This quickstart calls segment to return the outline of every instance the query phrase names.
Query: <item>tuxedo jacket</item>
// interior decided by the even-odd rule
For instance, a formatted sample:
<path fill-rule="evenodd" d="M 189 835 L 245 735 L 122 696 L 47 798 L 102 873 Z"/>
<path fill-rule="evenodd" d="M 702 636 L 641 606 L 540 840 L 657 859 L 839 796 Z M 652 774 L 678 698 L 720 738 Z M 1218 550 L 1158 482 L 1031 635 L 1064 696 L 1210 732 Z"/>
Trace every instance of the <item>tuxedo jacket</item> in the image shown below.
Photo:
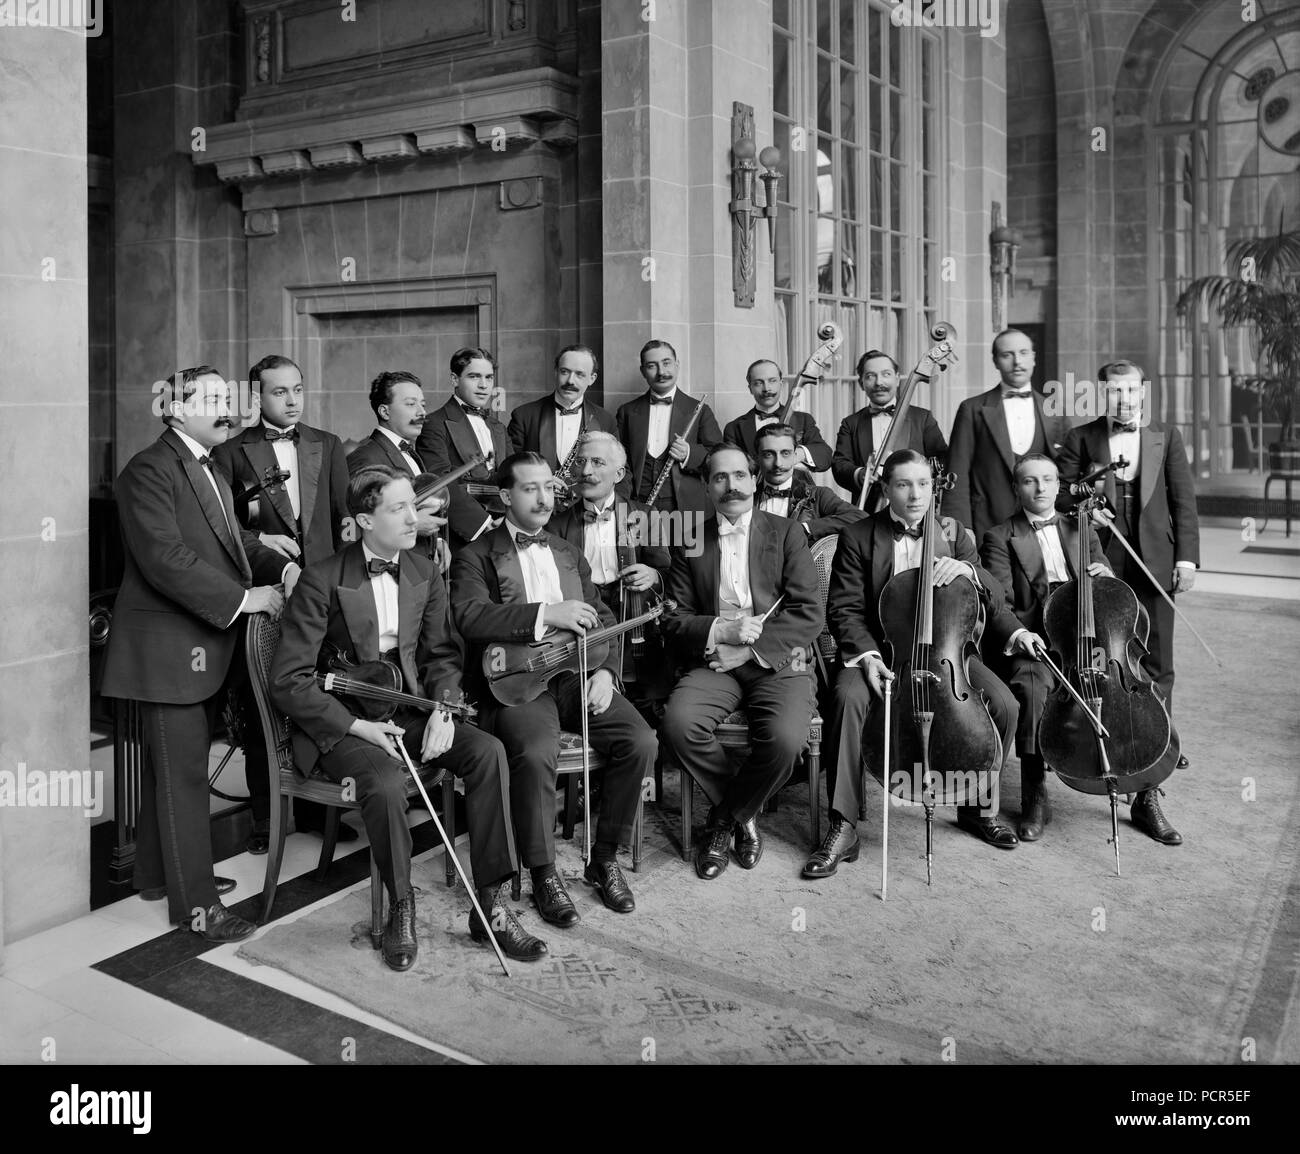
<path fill-rule="evenodd" d="M 533 644 L 539 602 L 529 602 L 517 549 L 504 523 L 461 549 L 454 555 L 450 572 L 454 624 L 467 646 L 466 683 L 481 701 L 490 700 L 490 690 L 480 672 L 482 652 L 493 642 Z M 564 599 L 584 601 L 598 612 L 602 628 L 614 624 L 614 615 L 602 600 L 591 580 L 590 568 L 581 549 L 547 528 L 550 549 L 556 565 Z M 620 674 L 618 647 L 611 645 L 608 655 L 598 668 L 607 668 L 616 677 Z"/>
<path fill-rule="evenodd" d="M 1200 562 L 1198 523 L 1193 479 L 1182 439 L 1176 427 L 1153 425 L 1139 429 L 1138 486 L 1136 540 L 1129 538 L 1130 543 L 1167 592 L 1172 590 L 1172 576 L 1176 561 Z M 1068 485 L 1100 466 L 1110 463 L 1109 420 L 1104 416 L 1068 431 L 1058 459 L 1062 493 L 1057 506 L 1071 506 L 1075 500 L 1068 495 Z M 1105 478 L 1105 494 L 1113 505 L 1117 497 L 1113 472 Z"/>
<path fill-rule="evenodd" d="M 1013 515 L 1020 506 L 1013 488 L 1013 472 L 1016 456 L 1012 451 L 1001 396 L 1001 384 L 961 403 L 955 416 L 946 467 L 955 475 L 955 488 L 943 497 L 942 512 L 955 518 L 974 532 L 977 542 L 988 529 Z M 1038 429 L 1035 435 L 1044 454 L 1055 460 L 1070 428 L 1068 419 L 1045 412 L 1043 396 L 1031 391 Z"/>
<path fill-rule="evenodd" d="M 1007 605 L 1024 627 L 1041 635 L 1043 630 L 1043 607 L 1049 592 L 1047 572 L 1041 547 L 1028 515 L 1022 510 L 985 533 L 980 548 L 980 556 L 984 566 L 998 582 L 1004 593 Z M 1077 559 L 1079 540 L 1076 524 L 1071 516 L 1062 513 L 1057 524 L 1063 552 L 1071 580 L 1078 580 Z M 1090 525 L 1088 531 L 1089 562 L 1107 562 L 1096 532 Z"/>
<path fill-rule="evenodd" d="M 776 676 L 798 676 L 808 671 L 803 659 L 824 625 L 815 566 L 802 527 L 791 521 L 754 510 L 748 533 L 749 580 L 755 617 L 764 614 L 784 594 L 780 607 L 765 621 L 762 635 L 752 648 L 767 662 Z M 704 523 L 701 549 L 693 557 L 684 549 L 673 549 L 668 582 L 668 595 L 678 606 L 664 621 L 664 637 L 686 667 L 708 667 L 704 651 L 713 622 L 719 616 L 720 556 L 718 518 L 710 516 Z"/>
<path fill-rule="evenodd" d="M 103 668 L 102 689 L 104 696 L 165 704 L 188 705 L 206 701 L 221 689 L 238 645 L 237 629 L 231 628 L 245 592 L 253 586 L 279 583 L 286 559 L 260 543 L 256 535 L 242 529 L 236 519 L 231 489 L 214 468 L 220 502 L 189 447 L 170 429 L 128 461 L 115 486 L 125 557 L 124 573 L 116 599 Z"/>
<path fill-rule="evenodd" d="M 858 502 L 861 488 L 853 482 L 856 471 L 866 465 L 875 449 L 871 417 L 867 407 L 845 417 L 839 428 L 831 468 L 835 482 L 853 494 L 853 502 Z M 928 457 L 947 458 L 948 446 L 931 411 L 916 405 L 909 405 L 904 417 L 904 425 L 897 443 L 899 449 L 914 449 Z"/>
<path fill-rule="evenodd" d="M 866 518 L 866 512 L 843 500 L 828 487 L 815 484 L 801 475 L 796 471 L 792 482 L 787 515 L 788 519 L 807 526 L 809 541 L 815 541 L 840 531 L 846 526 Z"/>
<path fill-rule="evenodd" d="M 347 457 L 347 466 L 351 477 L 363 469 L 376 466 L 387 466 L 414 482 L 416 476 L 407 464 L 401 451 L 383 432 L 376 428 L 367 439 L 362 441 Z M 431 557 L 435 546 L 435 538 L 431 535 L 420 534 L 417 547 L 422 554 Z M 423 466 L 425 472 L 432 472 L 417 445 L 417 459 Z M 460 495 L 462 502 L 473 501 L 462 490 Z M 450 510 L 445 510 L 442 515 L 447 516 L 450 524 Z M 451 502 L 455 505 L 456 497 L 453 492 Z"/>
<path fill-rule="evenodd" d="M 441 476 L 461 466 L 481 452 L 481 448 L 468 416 L 454 396 L 442 407 L 427 416 L 417 442 L 417 449 L 427 470 Z M 469 495 L 464 485 L 459 483 L 451 487 L 448 520 L 453 542 L 458 546 L 472 539 L 489 514 L 479 501 Z M 495 483 L 497 467 L 513 452 L 505 426 L 490 413 L 484 419 L 492 438 L 492 465 L 480 464 L 464 477 L 465 482 Z"/>
<path fill-rule="evenodd" d="M 706 402 L 686 437 L 689 447 L 689 456 L 683 466 L 671 470 L 668 482 L 674 494 L 677 509 L 708 510 L 711 504 L 699 475 L 707 450 L 723 439 L 714 415 Z M 644 475 L 655 470 L 655 459 L 648 454 L 650 400 L 648 392 L 620 406 L 617 413 L 617 435 L 628 452 L 630 495 L 641 495 Z M 678 388 L 674 395 L 668 440 L 669 445 L 674 436 L 684 433 L 699 402 Z"/>
<path fill-rule="evenodd" d="M 791 411 L 788 422 L 799 436 L 800 444 L 807 448 L 812 461 L 812 471 L 821 472 L 830 467 L 832 456 L 831 448 L 824 440 L 811 414 L 798 411 Z M 757 461 L 757 409 L 752 410 L 731 421 L 725 426 L 721 440 L 739 445 Z"/>
<path fill-rule="evenodd" d="M 887 508 L 844 529 L 839 535 L 827 595 L 827 626 L 837 642 L 842 662 L 874 650 L 888 655 L 879 613 L 880 595 L 893 574 L 894 540 L 890 512 Z M 1004 589 L 980 563 L 979 555 L 964 533 L 954 543 L 937 532 L 933 549 L 936 557 L 953 556 L 974 566 L 987 612 L 984 640 L 1001 650 L 1020 624 L 1006 607 Z"/>
<path fill-rule="evenodd" d="M 281 637 L 270 671 L 270 692 L 273 703 L 295 723 L 293 739 L 296 768 L 310 774 L 321 754 L 329 752 L 348 732 L 356 716 L 341 699 L 319 687 L 314 673 L 329 658 L 326 642 L 352 662 L 374 661 L 380 656 L 377 608 L 361 542 L 354 542 L 318 564 L 306 568 L 287 603 L 281 622 Z M 398 650 L 404 693 L 440 701 L 445 690 L 453 700 L 459 697 L 461 648 L 450 626 L 445 585 L 432 560 L 409 549 L 399 555 L 398 598 Z"/>
<path fill-rule="evenodd" d="M 327 558 L 342 546 L 341 529 L 348 514 L 346 504 L 348 468 L 341 441 L 333 434 L 298 423 L 298 449 L 300 518 L 294 519 L 288 493 L 283 485 L 258 493 L 262 531 L 292 537 L 303 551 L 298 561 L 304 565 Z M 260 482 L 268 468 L 279 467 L 273 447 L 265 437 L 262 421 L 242 430 L 212 451 L 213 460 L 235 492 L 241 492 Z"/>

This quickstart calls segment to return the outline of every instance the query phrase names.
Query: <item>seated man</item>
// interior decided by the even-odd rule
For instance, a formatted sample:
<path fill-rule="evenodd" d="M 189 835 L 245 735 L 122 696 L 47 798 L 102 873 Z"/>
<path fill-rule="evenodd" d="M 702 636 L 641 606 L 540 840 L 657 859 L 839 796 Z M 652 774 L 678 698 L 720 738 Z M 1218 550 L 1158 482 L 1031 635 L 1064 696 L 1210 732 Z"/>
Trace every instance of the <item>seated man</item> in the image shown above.
<path fill-rule="evenodd" d="M 888 503 L 882 510 L 840 533 L 828 590 L 826 622 L 838 645 L 843 663 L 836 676 L 832 707 L 826 730 L 828 796 L 830 803 L 830 825 L 822 845 L 804 866 L 803 877 L 814 879 L 832 876 L 841 861 L 855 861 L 860 851 L 856 825 L 862 806 L 862 736 L 872 696 L 882 697 L 884 682 L 894 678 L 881 652 L 883 632 L 878 609 L 881 592 L 894 574 L 919 566 L 923 544 L 921 526 L 934 492 L 930 465 L 924 456 L 913 450 L 899 450 L 888 457 L 881 474 Z M 989 606 L 984 636 L 1001 648 L 1018 624 L 1004 607 L 1002 590 L 988 573 L 977 567 L 978 557 L 964 532 L 955 532 L 951 543 L 943 534 L 936 535 L 933 577 L 935 586 L 947 585 L 961 575 L 974 575 Z M 1016 723 L 1018 706 L 1009 689 L 974 656 L 968 663 L 970 684 L 981 693 L 1001 737 L 1004 761 Z M 958 808 L 958 826 L 1000 849 L 1014 849 L 1018 843 L 1015 832 L 973 804 Z"/>
<path fill-rule="evenodd" d="M 678 608 L 665 622 L 665 639 L 689 670 L 672 691 L 661 736 L 676 763 L 687 770 L 713 803 L 704 838 L 696 857 L 697 875 L 712 881 L 727 868 L 733 834 L 738 863 L 747 870 L 756 867 L 763 849 L 756 819 L 769 797 L 785 783 L 806 746 L 813 707 L 813 685 L 807 654 L 823 624 L 815 567 L 803 532 L 795 523 L 753 509 L 756 467 L 751 457 L 731 444 L 712 448 L 702 464 L 717 515 L 705 521 L 702 549 L 695 555 L 683 548 L 674 548 L 667 592 Z M 733 766 L 714 731 L 729 714 L 742 706 L 747 713 L 752 753 L 741 769 Z"/>
<path fill-rule="evenodd" d="M 463 548 L 453 560 L 451 577 L 457 626 L 477 659 L 495 645 L 540 642 L 556 629 L 579 635 L 614 622 L 592 583 L 590 567 L 581 549 L 545 529 L 555 504 L 553 472 L 541 454 L 524 451 L 504 460 L 498 478 L 506 513 L 504 523 Z M 502 740 L 509 762 L 513 821 L 521 858 L 530 870 L 535 901 L 544 920 L 565 929 L 581 919 L 555 867 L 556 782 L 560 731 L 581 732 L 581 686 L 575 669 L 561 667 L 533 699 L 507 708 L 495 701 L 483 678 L 476 679 L 484 726 Z M 592 857 L 583 876 L 598 891 L 607 907 L 621 913 L 632 913 L 636 903 L 616 860 L 617 848 L 632 839 L 643 780 L 651 774 L 657 750 L 654 734 L 630 703 L 616 690 L 617 658 L 613 647 L 587 680 L 589 744 L 606 762 Z"/>
<path fill-rule="evenodd" d="M 1003 673 L 1020 706 L 1015 742 L 1021 765 L 1021 818 L 1018 829 L 1021 841 L 1038 841 L 1052 816 L 1046 792 L 1044 763 L 1037 749 L 1037 726 L 1054 679 L 1048 667 L 1035 655 L 1043 648 L 1043 607 L 1050 592 L 1059 585 L 1077 578 L 1078 531 L 1070 515 L 1056 515 L 1055 506 L 1060 487 L 1057 466 L 1047 455 L 1035 454 L 1022 457 L 1014 467 L 1016 494 L 1022 509 L 985 533 L 980 551 L 983 564 L 1003 588 L 1007 605 L 1020 624 L 1005 647 Z M 1088 527 L 1089 573 L 1093 576 L 1112 576 L 1095 529 Z"/>
<path fill-rule="evenodd" d="M 796 470 L 799 449 L 796 431 L 789 425 L 771 424 L 760 430 L 756 437 L 758 462 L 762 471 L 762 484 L 756 505 L 762 512 L 796 521 L 804 529 L 809 543 L 838 532 L 847 525 L 865 519 L 866 513 L 842 499 L 829 488 L 812 482 Z"/>
<path fill-rule="evenodd" d="M 294 763 L 306 774 L 317 766 L 335 782 L 353 779 L 371 848 L 390 899 L 390 916 L 382 941 L 383 958 L 393 970 L 409 970 L 418 953 L 410 872 L 411 837 L 406 822 L 406 766 L 391 742 L 402 739 L 414 760 L 463 778 L 472 872 L 480 904 L 504 953 L 521 961 L 535 960 L 548 953 L 545 943 L 527 933 L 500 897 L 501 884 L 515 873 L 516 859 L 509 821 L 510 792 L 504 751 L 496 739 L 441 712 L 400 707 L 393 721 L 377 722 L 355 716 L 343 700 L 326 692 L 317 681 L 317 670 L 334 650 L 356 663 L 386 658 L 401 667 L 404 692 L 431 700 L 457 699 L 460 691 L 460 645 L 449 625 L 445 585 L 433 561 L 415 549 L 419 523 L 411 481 L 394 469 L 378 466 L 357 471 L 349 483 L 347 504 L 362 539 L 309 568 L 290 601 L 270 674 L 271 700 L 294 721 Z M 474 941 L 484 941 L 489 931 L 472 912 L 469 927 Z"/>

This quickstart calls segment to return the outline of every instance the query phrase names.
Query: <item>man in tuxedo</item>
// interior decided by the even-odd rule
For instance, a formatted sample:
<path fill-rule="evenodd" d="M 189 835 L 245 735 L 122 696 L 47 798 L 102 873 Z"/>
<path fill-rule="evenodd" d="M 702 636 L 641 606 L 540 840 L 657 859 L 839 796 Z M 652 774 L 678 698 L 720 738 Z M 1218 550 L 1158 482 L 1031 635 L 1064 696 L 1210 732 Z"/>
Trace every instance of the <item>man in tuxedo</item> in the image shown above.
<path fill-rule="evenodd" d="M 658 535 L 651 531 L 649 510 L 642 504 L 619 497 L 614 487 L 626 474 L 626 452 L 617 438 L 607 432 L 592 432 L 582 435 L 572 467 L 579 501 L 566 511 L 553 514 L 548 529 L 580 549 L 588 563 L 597 592 L 619 621 L 645 612 L 649 593 L 662 594 L 669 563 L 669 550 L 656 542 Z M 625 633 L 611 642 L 621 650 L 620 675 L 626 695 L 645 716 L 653 716 L 655 702 L 665 701 L 671 688 L 671 672 L 656 625 L 651 624 L 636 642 Z M 626 614 L 619 608 L 626 601 Z"/>
<path fill-rule="evenodd" d="M 1149 615 L 1150 627 L 1144 666 L 1157 685 L 1172 716 L 1174 610 L 1115 538 L 1122 536 L 1170 596 L 1192 589 L 1199 564 L 1199 533 L 1194 484 L 1184 444 L 1177 427 L 1160 425 L 1146 418 L 1147 387 L 1143 369 L 1127 360 L 1104 365 L 1098 375 L 1108 414 L 1070 430 L 1058 458 L 1063 489 L 1099 467 L 1123 457 L 1127 465 L 1098 482 L 1111 507 L 1093 513 L 1104 551 L 1116 576 L 1128 583 Z M 1160 810 L 1157 790 L 1140 792 L 1132 807 L 1132 820 L 1154 839 L 1172 846 L 1183 840 Z M 1186 767 L 1188 760 L 1180 755 L 1178 768 Z"/>
<path fill-rule="evenodd" d="M 697 475 L 708 448 L 723 439 L 710 407 L 704 403 L 698 418 L 691 424 L 698 402 L 678 388 L 679 366 L 674 348 L 663 340 L 650 340 L 640 351 L 640 370 L 649 387 L 647 393 L 619 407 L 617 415 L 617 436 L 627 450 L 630 464 L 630 492 L 638 501 L 646 501 L 661 470 L 671 461 L 675 465 L 655 501 L 654 509 L 706 511 L 705 491 Z"/>
<path fill-rule="evenodd" d="M 754 509 L 756 469 L 752 458 L 735 446 L 722 444 L 710 451 L 701 462 L 718 515 L 705 521 L 702 549 L 693 555 L 674 548 L 667 586 L 677 609 L 665 622 L 665 640 L 688 670 L 671 693 L 660 737 L 674 760 L 698 782 L 712 803 L 704 838 L 696 852 L 696 873 L 703 880 L 714 880 L 727 868 L 732 842 L 741 868 L 754 869 L 764 850 L 756 819 L 767 801 L 788 779 L 807 745 L 814 693 L 807 654 L 823 624 L 815 567 L 803 531 L 796 523 Z M 745 708 L 751 740 L 751 755 L 741 768 L 734 767 L 716 736 L 716 727 L 736 708 Z"/>
<path fill-rule="evenodd" d="M 278 469 L 289 474 L 284 481 L 256 491 L 257 515 L 255 524 L 248 501 L 236 501 L 236 513 L 245 528 L 257 533 L 261 543 L 304 566 L 331 556 L 342 544 L 342 529 L 347 513 L 347 459 L 338 436 L 303 423 L 305 392 L 302 374 L 294 360 L 273 353 L 259 360 L 249 371 L 249 385 L 259 396 L 260 420 L 213 448 L 214 464 L 237 495 L 254 490 Z M 265 854 L 269 844 L 269 770 L 264 741 L 257 739 L 245 749 L 245 774 L 254 824 L 245 848 L 252 854 Z M 294 810 L 298 831 L 324 832 L 325 806 L 296 798 Z M 255 733 L 260 733 L 250 685 L 241 687 L 241 706 Z M 355 841 L 359 835 L 344 823 L 339 827 L 339 841 Z"/>
<path fill-rule="evenodd" d="M 131 459 L 117 480 L 116 493 L 125 550 L 125 571 L 116 600 L 103 671 L 103 695 L 139 702 L 145 740 L 134 883 L 147 901 L 167 897 L 169 918 L 216 942 L 239 940 L 255 932 L 254 924 L 228 911 L 217 898 L 235 884 L 213 876 L 207 777 L 212 720 L 228 684 L 243 674 L 239 626 L 245 613 L 279 613 L 285 601 L 277 582 L 290 592 L 301 569 L 238 525 L 230 487 L 213 465 L 210 452 L 225 439 L 231 425 L 229 389 L 218 370 L 204 364 L 173 374 L 162 397 L 165 432 Z"/>
<path fill-rule="evenodd" d="M 551 465 L 538 452 L 512 454 L 501 466 L 498 477 L 506 513 L 503 523 L 459 551 L 452 563 L 453 609 L 457 625 L 475 657 L 509 662 L 507 645 L 529 645 L 559 631 L 580 634 L 613 624 L 613 617 L 593 585 L 590 567 L 581 549 L 545 528 L 555 506 Z M 511 806 L 521 861 L 530 868 L 534 898 L 543 919 L 564 929 L 575 925 L 581 918 L 555 867 L 556 772 L 561 731 L 581 732 L 581 688 L 576 671 L 559 671 L 534 700 L 508 707 L 498 704 L 481 675 L 476 681 L 484 725 L 502 741 L 509 761 Z M 613 647 L 586 683 L 589 745 L 605 759 L 604 781 L 592 834 L 593 852 L 584 874 L 609 909 L 631 913 L 636 903 L 616 860 L 618 846 L 631 843 L 643 780 L 651 774 L 658 747 L 653 733 L 632 705 L 615 689 L 619 663 Z"/>
<path fill-rule="evenodd" d="M 891 454 L 884 464 L 882 479 L 888 504 L 884 509 L 840 532 L 827 596 L 827 623 L 839 646 L 841 658 L 826 735 L 830 825 L 822 845 L 810 858 L 803 870 L 804 878 L 817 879 L 833 875 L 841 862 L 855 861 L 861 848 L 855 827 L 862 808 L 862 736 L 873 697 L 882 698 L 884 682 L 894 679 L 882 651 L 884 634 L 878 609 L 881 592 L 894 574 L 919 566 L 923 547 L 923 522 L 933 496 L 931 465 L 921 453 L 905 449 Z M 963 531 L 952 534 L 935 534 L 933 584 L 942 587 L 959 578 L 974 577 L 989 611 L 984 637 L 1001 648 L 1018 624 L 1005 608 L 1003 590 L 978 563 L 978 555 Z M 1016 724 L 1018 707 L 1009 689 L 975 656 L 967 663 L 971 686 L 980 691 L 1001 739 L 1005 759 Z M 958 807 L 958 826 L 999 849 L 1014 849 L 1018 843 L 1014 831 L 973 804 Z M 909 690 L 898 689 L 900 708 Z"/>
<path fill-rule="evenodd" d="M 416 551 L 418 516 L 409 479 L 388 466 L 358 470 L 349 485 L 348 506 L 362 537 L 326 560 L 310 567 L 291 601 L 270 673 L 271 699 L 292 719 L 295 765 L 306 775 L 318 766 L 332 781 L 353 781 L 372 851 L 390 899 L 390 916 L 381 942 L 385 963 L 394 970 L 408 970 L 416 959 L 415 899 L 410 880 L 411 837 L 406 821 L 406 766 L 392 743 L 401 740 L 415 762 L 442 774 L 449 769 L 464 782 L 472 874 L 480 905 L 490 920 L 488 927 L 471 911 L 470 932 L 474 941 L 485 941 L 490 930 L 508 957 L 534 961 L 548 953 L 545 943 L 526 933 L 500 895 L 517 866 L 509 820 L 509 783 L 504 751 L 496 739 L 443 713 L 401 706 L 391 722 L 358 718 L 340 698 L 325 691 L 315 676 L 335 651 L 355 663 L 388 659 L 402 670 L 402 692 L 433 701 L 459 699 L 461 646 L 450 625 L 445 584 L 434 563 Z"/>
<path fill-rule="evenodd" d="M 1022 508 L 1010 518 L 986 532 L 979 551 L 984 565 L 1003 589 L 1007 606 L 1020 623 L 1004 648 L 1001 663 L 995 663 L 1020 705 L 1015 741 L 1021 767 L 1021 819 L 1017 831 L 1021 841 L 1038 841 L 1052 816 L 1046 789 L 1044 763 L 1037 749 L 1037 730 L 1046 699 L 1053 685 L 1053 675 L 1037 655 L 1043 650 L 1043 608 L 1050 592 L 1067 581 L 1078 580 L 1079 539 L 1074 521 L 1067 515 L 1057 515 L 1055 506 L 1060 487 L 1057 464 L 1042 454 L 1023 457 L 1015 465 L 1016 494 Z M 1093 576 L 1112 576 L 1095 531 L 1088 527 L 1089 572 Z"/>
<path fill-rule="evenodd" d="M 758 461 L 762 476 L 762 483 L 757 495 L 757 507 L 763 512 L 795 521 L 803 528 L 810 544 L 864 518 L 866 513 L 842 499 L 828 487 L 815 484 L 797 469 L 798 440 L 796 430 L 790 425 L 771 424 L 764 427 L 757 435 Z"/>
<path fill-rule="evenodd" d="M 747 384 L 755 403 L 753 409 L 728 423 L 723 430 L 722 440 L 740 446 L 752 457 L 758 458 L 757 435 L 762 429 L 778 422 L 781 405 L 782 374 L 778 365 L 771 360 L 761 359 L 750 364 L 746 374 Z M 822 472 L 831 465 L 832 450 L 824 440 L 813 418 L 809 414 L 791 409 L 787 423 L 795 430 L 798 439 L 797 464 L 813 472 Z"/>
<path fill-rule="evenodd" d="M 441 476 L 461 467 L 480 452 L 486 459 L 450 488 L 449 535 L 453 551 L 491 528 L 494 517 L 489 499 L 469 495 L 465 482 L 487 485 L 493 480 L 498 463 L 512 452 L 505 426 L 497 419 L 493 406 L 497 362 L 488 351 L 480 348 L 461 348 L 452 355 L 450 368 L 453 396 L 424 420 L 417 443 L 417 451 L 430 471 Z"/>
<path fill-rule="evenodd" d="M 855 505 L 859 502 L 863 480 L 894 416 L 900 383 L 897 363 L 886 353 L 872 348 L 859 357 L 856 368 L 858 383 L 866 393 L 869 404 L 841 421 L 831 468 L 835 483 L 850 491 Z M 946 458 L 948 446 L 931 412 L 915 404 L 909 404 L 904 419 L 905 425 L 895 443 L 894 449 L 912 448 L 927 457 Z"/>
<path fill-rule="evenodd" d="M 1015 460 L 1029 454 L 1040 454 L 1056 459 L 1069 428 L 1069 419 L 1046 410 L 1044 399 L 1030 387 L 1036 358 L 1031 338 L 1017 329 L 1006 329 L 993 340 L 993 360 L 1001 379 L 996 387 L 960 403 L 954 420 L 947 464 L 957 481 L 951 493 L 944 499 L 943 509 L 972 531 L 979 542 L 986 531 L 1013 515 L 1018 507 L 1013 477 Z"/>

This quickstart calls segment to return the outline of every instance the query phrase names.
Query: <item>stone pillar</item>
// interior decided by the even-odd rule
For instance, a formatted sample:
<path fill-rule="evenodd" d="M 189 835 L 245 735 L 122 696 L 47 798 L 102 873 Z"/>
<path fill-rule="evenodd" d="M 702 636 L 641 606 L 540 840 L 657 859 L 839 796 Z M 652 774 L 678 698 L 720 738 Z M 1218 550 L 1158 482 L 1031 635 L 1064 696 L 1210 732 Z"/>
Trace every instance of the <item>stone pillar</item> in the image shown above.
<path fill-rule="evenodd" d="M 81 805 L 60 805 L 47 791 L 43 799 L 25 787 L 58 774 L 88 774 L 89 717 L 87 462 L 88 414 L 86 82 L 84 31 L 58 28 L 4 27 L 0 37 L 0 194 L 7 209 L 0 220 L 0 359 L 5 369 L 1 384 L 0 459 L 4 466 L 6 498 L 0 508 L 0 612 L 6 643 L 0 662 L 0 846 L 0 946 L 85 913 L 89 904 L 89 820 Z"/>

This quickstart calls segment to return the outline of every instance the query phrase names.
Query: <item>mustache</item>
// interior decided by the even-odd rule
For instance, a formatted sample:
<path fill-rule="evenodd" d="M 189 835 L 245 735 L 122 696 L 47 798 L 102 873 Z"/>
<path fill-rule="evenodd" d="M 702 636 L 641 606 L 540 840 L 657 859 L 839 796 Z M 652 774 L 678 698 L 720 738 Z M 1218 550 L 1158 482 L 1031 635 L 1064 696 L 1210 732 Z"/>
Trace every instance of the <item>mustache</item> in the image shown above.
<path fill-rule="evenodd" d="M 743 491 L 732 489 L 728 489 L 718 500 L 721 502 L 736 500 L 744 500 L 750 498 L 752 494 Z"/>
<path fill-rule="evenodd" d="M 233 420 L 228 417 L 218 417 L 214 423 L 214 427 L 221 427 L 232 428 L 234 424 Z"/>

